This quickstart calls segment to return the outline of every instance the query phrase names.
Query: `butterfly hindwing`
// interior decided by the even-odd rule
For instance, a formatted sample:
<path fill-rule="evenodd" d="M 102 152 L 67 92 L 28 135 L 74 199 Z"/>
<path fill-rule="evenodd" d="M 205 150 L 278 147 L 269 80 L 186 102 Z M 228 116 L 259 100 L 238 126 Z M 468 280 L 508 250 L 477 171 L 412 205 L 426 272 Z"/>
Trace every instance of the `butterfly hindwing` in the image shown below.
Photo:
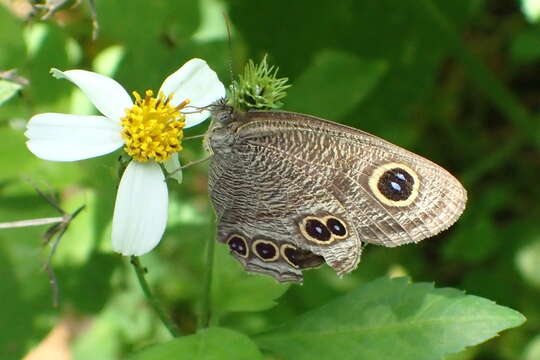
<path fill-rule="evenodd" d="M 360 255 L 358 238 L 353 227 L 345 225 L 350 234 L 346 236 L 340 236 L 338 241 L 333 237 L 319 241 L 302 233 L 301 228 L 305 219 L 319 219 L 324 222 L 332 214 L 332 220 L 352 225 L 352 219 L 346 219 L 347 213 L 333 195 L 322 191 L 311 193 L 305 191 L 306 181 L 311 176 L 287 161 L 258 161 L 255 156 L 265 156 L 253 150 L 236 148 L 233 154 L 229 154 L 226 159 L 212 158 L 220 164 L 211 164 L 210 181 L 211 194 L 218 218 L 217 236 L 219 241 L 228 244 L 236 258 L 245 266 L 248 271 L 270 274 L 281 281 L 302 281 L 301 269 L 318 266 L 324 261 L 335 267 L 339 273 L 349 272 L 356 267 Z M 235 244 L 230 243 L 231 239 L 239 243 L 245 242 L 247 251 L 239 253 Z M 237 180 L 241 178 L 253 180 L 259 186 L 252 186 L 249 182 Z M 222 164 L 227 164 L 228 171 L 220 171 Z M 268 255 L 260 254 L 266 248 Z M 282 176 L 288 176 L 286 182 Z"/>

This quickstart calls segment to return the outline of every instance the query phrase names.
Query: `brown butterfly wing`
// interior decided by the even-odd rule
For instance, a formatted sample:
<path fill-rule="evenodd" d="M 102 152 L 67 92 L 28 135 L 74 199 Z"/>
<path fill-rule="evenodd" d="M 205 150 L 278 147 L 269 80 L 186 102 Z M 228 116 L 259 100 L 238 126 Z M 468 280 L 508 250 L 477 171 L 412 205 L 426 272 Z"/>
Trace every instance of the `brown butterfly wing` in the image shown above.
<path fill-rule="evenodd" d="M 418 241 L 434 235 L 452 225 L 462 212 L 466 202 L 466 192 L 458 181 L 446 171 L 428 160 L 367 133 L 310 116 L 283 112 L 252 112 L 235 115 L 233 122 L 223 129 L 224 138 L 211 135 L 210 142 L 215 154 L 211 164 L 210 187 L 215 208 L 221 218 L 218 227 L 218 239 L 225 242 L 233 228 L 242 228 L 250 237 L 260 234 L 275 237 L 284 243 L 292 243 L 297 249 L 321 256 L 340 273 L 351 271 L 358 262 L 362 243 L 392 246 Z M 330 242 L 318 242 L 309 233 L 316 236 L 317 224 L 329 222 L 327 228 L 338 223 L 346 228 L 346 236 L 332 235 Z"/>

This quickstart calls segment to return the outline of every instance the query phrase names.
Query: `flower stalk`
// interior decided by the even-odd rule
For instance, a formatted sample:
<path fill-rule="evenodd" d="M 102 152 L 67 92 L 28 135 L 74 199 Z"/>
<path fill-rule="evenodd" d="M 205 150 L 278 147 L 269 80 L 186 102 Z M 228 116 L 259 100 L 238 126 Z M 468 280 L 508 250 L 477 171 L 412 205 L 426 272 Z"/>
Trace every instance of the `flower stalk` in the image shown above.
<path fill-rule="evenodd" d="M 211 308 L 211 292 L 213 271 L 214 257 L 215 241 L 212 237 L 208 237 L 206 245 L 205 260 L 205 269 L 201 303 L 201 307 L 200 314 L 198 321 L 198 329 L 201 329 L 209 327 L 211 315 L 210 306 Z"/>
<path fill-rule="evenodd" d="M 137 277 L 140 286 L 144 294 L 150 305 L 158 316 L 161 321 L 166 328 L 173 337 L 177 337 L 181 336 L 181 332 L 175 323 L 167 316 L 160 303 L 157 299 L 153 294 L 146 280 L 145 275 L 147 273 L 147 269 L 142 266 L 137 256 L 131 256 L 130 261 L 133 267 Z"/>

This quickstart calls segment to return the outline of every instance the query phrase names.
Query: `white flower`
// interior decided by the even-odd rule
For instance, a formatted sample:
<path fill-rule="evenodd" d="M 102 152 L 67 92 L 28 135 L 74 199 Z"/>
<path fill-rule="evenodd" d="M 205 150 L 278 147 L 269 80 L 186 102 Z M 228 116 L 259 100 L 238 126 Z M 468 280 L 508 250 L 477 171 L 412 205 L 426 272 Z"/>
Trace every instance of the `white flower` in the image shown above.
<path fill-rule="evenodd" d="M 112 228 L 112 245 L 114 250 L 125 255 L 141 255 L 150 251 L 158 244 L 164 232 L 167 220 L 168 192 L 160 162 L 169 172 L 180 167 L 177 152 L 181 150 L 183 129 L 197 125 L 210 116 L 209 111 L 186 111 L 185 106 L 204 107 L 225 96 L 225 89 L 214 71 L 202 59 L 191 59 L 164 81 L 156 98 L 150 90 L 142 97 L 135 93 L 135 104 L 121 85 L 114 80 L 99 74 L 82 70 L 59 71 L 53 69 L 53 75 L 70 80 L 86 94 L 103 116 L 89 116 L 49 113 L 36 115 L 29 120 L 26 133 L 28 149 L 42 159 L 56 161 L 75 161 L 103 155 L 114 151 L 123 146 L 126 151 L 133 159 L 127 167 L 120 182 L 115 205 Z"/>

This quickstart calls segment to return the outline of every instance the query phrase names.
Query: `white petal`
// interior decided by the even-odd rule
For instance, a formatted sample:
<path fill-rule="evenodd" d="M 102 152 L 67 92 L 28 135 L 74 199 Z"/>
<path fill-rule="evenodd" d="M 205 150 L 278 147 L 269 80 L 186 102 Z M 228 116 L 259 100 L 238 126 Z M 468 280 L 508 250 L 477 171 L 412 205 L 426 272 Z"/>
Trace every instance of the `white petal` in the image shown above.
<path fill-rule="evenodd" d="M 120 136 L 121 129 L 120 125 L 105 117 L 61 114 L 53 113 L 46 113 L 33 116 L 28 123 L 25 135 L 29 139 L 26 144 L 30 151 L 40 158 L 47 160 L 60 161 L 75 161 L 103 155 L 111 152 L 122 146 L 124 142 Z"/>
<path fill-rule="evenodd" d="M 167 220 L 168 192 L 163 173 L 159 165 L 154 162 L 143 163 L 135 161 L 131 161 L 124 173 L 120 182 L 114 210 L 112 230 L 112 246 L 114 250 L 124 255 L 141 255 L 150 251 L 158 244 L 162 237 L 165 229 Z"/>
<path fill-rule="evenodd" d="M 188 61 L 181 68 L 171 75 L 164 81 L 160 90 L 167 96 L 173 93 L 173 98 L 170 104 L 177 105 L 187 99 L 190 101 L 189 105 L 195 107 L 205 107 L 225 96 L 225 87 L 219 80 L 216 73 L 210 68 L 204 60 L 195 58 Z M 186 124 L 185 129 L 198 124 L 210 116 L 210 112 L 206 110 L 198 112 L 195 108 L 189 108 L 185 109 L 186 115 Z"/>
<path fill-rule="evenodd" d="M 181 166 L 178 155 L 178 153 L 174 153 L 170 158 L 170 159 L 165 162 L 164 163 L 165 170 L 166 170 L 170 177 L 174 179 L 180 184 L 182 183 L 183 178 Z"/>
<path fill-rule="evenodd" d="M 52 68 L 51 73 L 57 78 L 65 78 L 72 82 L 80 88 L 100 112 L 107 117 L 119 121 L 125 114 L 125 110 L 133 105 L 132 101 L 129 95 L 119 83 L 110 78 L 100 74 L 83 70 L 71 70 L 63 72 Z"/>

